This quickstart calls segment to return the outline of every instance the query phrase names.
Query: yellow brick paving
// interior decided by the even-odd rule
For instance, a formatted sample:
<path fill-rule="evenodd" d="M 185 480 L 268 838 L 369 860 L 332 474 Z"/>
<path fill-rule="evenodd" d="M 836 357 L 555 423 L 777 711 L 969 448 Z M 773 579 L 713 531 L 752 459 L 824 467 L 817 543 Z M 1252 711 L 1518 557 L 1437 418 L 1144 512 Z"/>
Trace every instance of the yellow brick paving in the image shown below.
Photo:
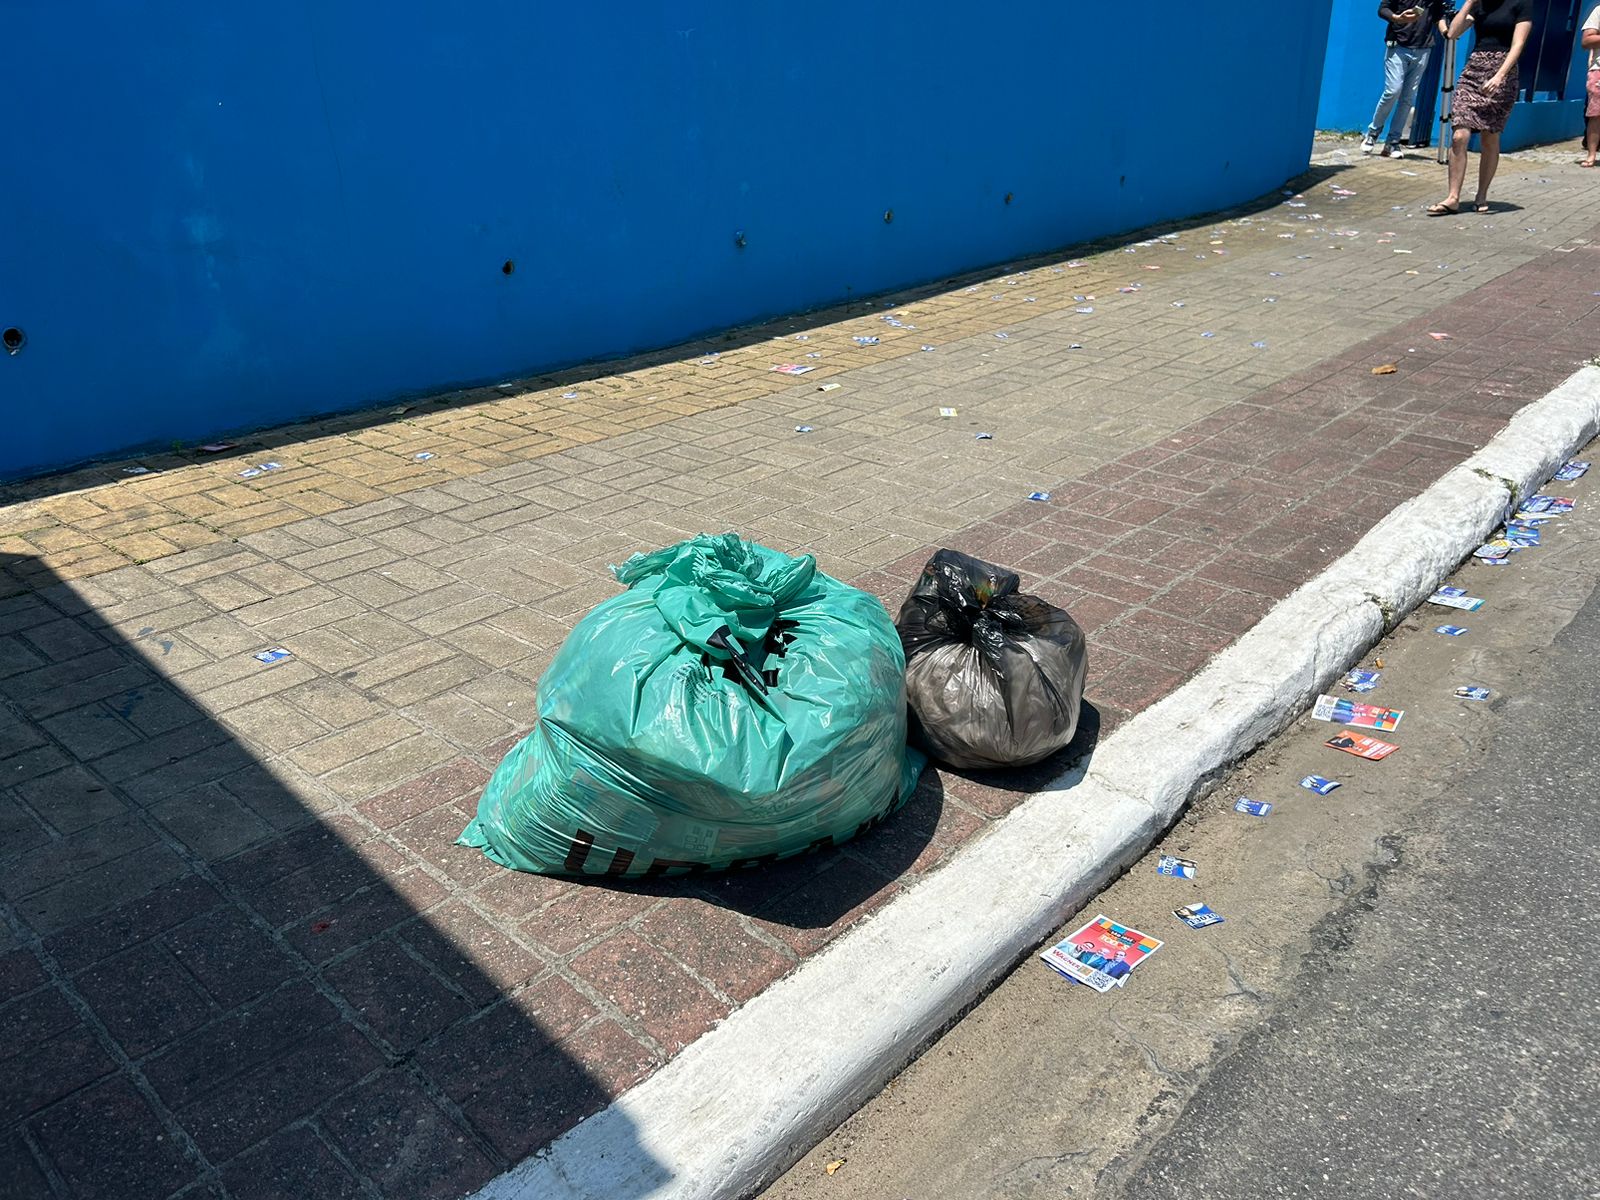
<path fill-rule="evenodd" d="M 1119 240 L 1114 246 L 1028 262 L 1023 268 L 902 292 L 895 308 L 872 304 L 824 310 L 729 333 L 718 341 L 624 361 L 611 374 L 573 371 L 469 390 L 245 436 L 238 449 L 209 458 L 179 451 L 111 463 L 0 488 L 0 550 L 27 562 L 14 573 L 81 578 L 519 463 L 788 390 L 797 378 L 771 369 L 787 361 L 812 366 L 807 384 L 934 346 L 1020 327 L 1031 320 L 1116 299 L 1116 289 L 1200 273 L 1236 252 L 1284 247 L 1273 240 L 1291 234 L 1327 241 L 1341 220 L 1366 219 L 1437 190 L 1427 171 L 1414 178 L 1391 174 L 1366 202 L 1347 197 L 1332 224 L 1322 225 L 1268 196 L 1247 215 L 1165 228 L 1182 231 L 1181 243 Z M 246 480 L 238 473 L 268 460 L 281 468 Z M 1334 199 L 1319 189 L 1307 206 L 1331 209 Z M 896 328 L 881 319 L 887 314 L 911 328 Z M 856 337 L 878 337 L 878 345 L 858 345 Z"/>

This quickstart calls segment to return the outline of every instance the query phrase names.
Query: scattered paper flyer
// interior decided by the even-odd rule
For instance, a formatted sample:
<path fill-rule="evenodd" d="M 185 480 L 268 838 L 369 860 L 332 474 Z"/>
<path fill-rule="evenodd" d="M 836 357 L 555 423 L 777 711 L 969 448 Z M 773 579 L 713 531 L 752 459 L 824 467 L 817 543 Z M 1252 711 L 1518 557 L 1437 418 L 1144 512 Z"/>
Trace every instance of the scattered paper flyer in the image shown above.
<path fill-rule="evenodd" d="M 794 427 L 794 432 L 803 434 L 813 432 L 814 427 L 810 425 L 798 425 Z"/>
<path fill-rule="evenodd" d="M 952 418 L 958 416 L 958 409 L 951 407 L 939 407 L 939 414 L 941 418 Z"/>
<path fill-rule="evenodd" d="M 1376 688 L 1381 678 L 1381 672 L 1374 670 L 1352 669 L 1343 677 L 1342 684 L 1348 690 L 1359 693 L 1365 693 L 1370 692 Z"/>
<path fill-rule="evenodd" d="M 1383 759 L 1397 750 L 1400 746 L 1367 736 L 1342 733 L 1327 740 L 1324 745 L 1360 757 L 1374 761 Z"/>
<path fill-rule="evenodd" d="M 1484 605 L 1485 600 L 1467 595 L 1464 589 L 1455 587 L 1441 587 L 1427 599 L 1432 603 L 1465 611 L 1476 611 Z"/>
<path fill-rule="evenodd" d="M 1556 516 L 1571 512 L 1575 506 L 1575 501 L 1567 497 L 1554 497 L 1539 495 L 1526 499 L 1517 509 L 1517 516 Z"/>
<path fill-rule="evenodd" d="M 1472 556 L 1477 559 L 1494 561 L 1505 560 L 1516 548 L 1509 541 L 1497 539 L 1486 543 L 1474 550 Z"/>
<path fill-rule="evenodd" d="M 1156 868 L 1156 874 L 1164 876 L 1187 879 L 1195 878 L 1197 867 L 1194 861 L 1170 855 L 1163 855 L 1158 861 Z"/>
<path fill-rule="evenodd" d="M 1224 918 L 1212 910 L 1205 904 L 1201 903 L 1173 910 L 1173 914 L 1191 928 L 1200 929 L 1224 923 Z"/>
<path fill-rule="evenodd" d="M 773 365 L 772 371 L 792 375 L 801 375 L 816 369 L 812 366 L 789 363 Z"/>
<path fill-rule="evenodd" d="M 265 664 L 273 664 L 292 657 L 291 652 L 281 647 L 275 647 L 253 654 L 254 659 Z"/>
<path fill-rule="evenodd" d="M 1239 797 L 1233 806 L 1234 811 L 1248 815 L 1264 817 L 1271 812 L 1273 805 L 1269 802 L 1262 802 L 1243 797 Z"/>
<path fill-rule="evenodd" d="M 1454 689 L 1454 695 L 1459 698 L 1481 701 L 1490 698 L 1491 690 L 1487 687 L 1462 685 Z"/>
<path fill-rule="evenodd" d="M 1553 480 L 1565 482 L 1572 481 L 1582 477 L 1590 467 L 1590 462 L 1584 461 L 1572 460 L 1563 465 L 1553 476 Z"/>
<path fill-rule="evenodd" d="M 1317 699 L 1312 710 L 1312 717 L 1317 720 L 1332 721 L 1348 725 L 1385 731 L 1395 731 L 1404 714 L 1403 710 L 1396 710 L 1321 694 Z"/>
<path fill-rule="evenodd" d="M 1030 501 L 1043 502 L 1048 502 L 1051 498 L 1051 493 L 1044 491 L 1036 491 L 1029 494 L 1026 499 Z"/>
<path fill-rule="evenodd" d="M 1333 790 L 1341 786 L 1340 782 L 1317 775 L 1309 775 L 1299 780 L 1299 786 L 1312 791 L 1320 795 L 1327 795 Z"/>
<path fill-rule="evenodd" d="M 1138 965 L 1162 946 L 1162 942 L 1131 928 L 1112 921 L 1102 914 L 1091 920 L 1040 955 L 1041 959 L 1061 974 L 1103 993 L 1118 985 Z"/>
<path fill-rule="evenodd" d="M 1435 628 L 1436 633 L 1448 636 L 1456 637 L 1463 636 L 1468 632 L 1466 628 L 1447 624 Z"/>

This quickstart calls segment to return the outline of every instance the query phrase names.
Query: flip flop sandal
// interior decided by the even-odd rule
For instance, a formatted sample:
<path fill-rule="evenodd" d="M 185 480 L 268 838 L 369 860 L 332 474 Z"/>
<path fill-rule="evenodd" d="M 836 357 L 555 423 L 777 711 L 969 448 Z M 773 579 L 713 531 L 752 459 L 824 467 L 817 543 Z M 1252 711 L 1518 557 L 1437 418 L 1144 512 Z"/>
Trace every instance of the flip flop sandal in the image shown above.
<path fill-rule="evenodd" d="M 1453 207 L 1441 202 L 1429 205 L 1425 210 L 1426 214 L 1431 216 L 1450 215 L 1457 215 L 1460 211 L 1459 206 Z"/>

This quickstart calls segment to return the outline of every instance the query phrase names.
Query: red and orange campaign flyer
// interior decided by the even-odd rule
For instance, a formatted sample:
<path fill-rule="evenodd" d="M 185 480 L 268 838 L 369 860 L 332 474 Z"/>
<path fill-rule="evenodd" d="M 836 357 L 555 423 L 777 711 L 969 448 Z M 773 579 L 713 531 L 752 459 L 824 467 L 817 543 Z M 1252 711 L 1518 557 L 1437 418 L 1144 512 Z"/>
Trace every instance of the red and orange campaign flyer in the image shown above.
<path fill-rule="evenodd" d="M 1397 745 L 1385 742 L 1375 738 L 1347 733 L 1341 733 L 1327 740 L 1324 745 L 1360 757 L 1371 760 L 1381 760 L 1399 749 Z"/>
<path fill-rule="evenodd" d="M 1312 713 L 1312 718 L 1383 731 L 1394 731 L 1404 715 L 1403 711 L 1326 695 L 1317 697 Z"/>
<path fill-rule="evenodd" d="M 1059 942 L 1039 955 L 1052 968 L 1069 978 L 1085 984 L 1102 993 L 1122 983 L 1133 968 L 1161 947 L 1161 941 L 1113 921 L 1103 915 L 1097 916 Z"/>

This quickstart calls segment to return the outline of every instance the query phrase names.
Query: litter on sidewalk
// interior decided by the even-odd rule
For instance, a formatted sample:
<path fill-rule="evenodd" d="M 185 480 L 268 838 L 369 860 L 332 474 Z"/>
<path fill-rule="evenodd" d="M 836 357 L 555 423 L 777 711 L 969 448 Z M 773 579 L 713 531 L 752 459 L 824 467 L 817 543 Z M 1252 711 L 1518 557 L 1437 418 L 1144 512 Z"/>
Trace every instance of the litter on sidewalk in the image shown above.
<path fill-rule="evenodd" d="M 1341 782 L 1317 775 L 1309 775 L 1299 780 L 1299 786 L 1320 795 L 1326 796 L 1338 787 L 1342 786 Z"/>
<path fill-rule="evenodd" d="M 1040 954 L 1040 958 L 1050 967 L 1066 977 L 1104 993 L 1121 984 L 1136 967 L 1163 946 L 1163 942 L 1132 928 L 1112 921 L 1101 913 Z"/>
<path fill-rule="evenodd" d="M 1196 876 L 1197 866 L 1193 861 L 1172 855 L 1162 855 L 1156 864 L 1156 871 L 1158 875 L 1177 878 L 1192 879 Z"/>
<path fill-rule="evenodd" d="M 1381 678 L 1381 672 L 1376 670 L 1352 669 L 1342 679 L 1343 686 L 1348 690 L 1359 693 L 1368 693 L 1376 688 Z"/>
<path fill-rule="evenodd" d="M 1361 735 L 1342 733 L 1327 740 L 1323 745 L 1366 759 L 1375 761 L 1383 759 L 1399 749 L 1398 745 Z"/>
<path fill-rule="evenodd" d="M 1025 498 L 1030 501 L 1041 502 L 1048 502 L 1051 498 L 1051 493 L 1046 491 L 1033 491 Z"/>
<path fill-rule="evenodd" d="M 798 425 L 794 427 L 794 432 L 802 434 L 810 433 L 814 431 L 814 427 L 810 425 Z"/>
<path fill-rule="evenodd" d="M 1315 702 L 1311 714 L 1314 719 L 1335 722 L 1356 727 L 1369 728 L 1387 732 L 1395 730 L 1404 715 L 1403 711 L 1321 694 Z"/>
<path fill-rule="evenodd" d="M 1557 481 L 1568 482 L 1581 478 L 1588 470 L 1591 464 L 1586 461 L 1572 460 L 1563 465 L 1552 478 Z"/>
<path fill-rule="evenodd" d="M 1516 517 L 1551 517 L 1565 514 L 1572 511 L 1576 502 L 1572 498 L 1537 495 L 1523 501 L 1516 511 Z"/>
<path fill-rule="evenodd" d="M 602 601 L 579 620 L 536 685 L 537 725 L 503 757 L 483 791 L 475 815 L 457 840 L 505 867 L 553 875 L 647 877 L 750 866 L 844 842 L 871 828 L 910 797 L 926 759 L 906 744 L 907 714 L 903 652 L 894 626 L 878 598 L 824 575 L 810 555 L 792 556 L 727 534 L 694 538 L 630 558 L 612 571 L 625 590 Z"/>
<path fill-rule="evenodd" d="M 1263 817 L 1267 815 L 1272 811 L 1273 805 L 1269 802 L 1256 801 L 1245 797 L 1240 797 L 1234 802 L 1233 811 L 1248 815 Z"/>
<path fill-rule="evenodd" d="M 1478 686 L 1463 685 L 1454 689 L 1453 695 L 1459 698 L 1477 701 L 1488 700 L 1492 692 L 1489 688 Z"/>
<path fill-rule="evenodd" d="M 1193 929 L 1200 929 L 1224 923 L 1224 918 L 1202 903 L 1182 907 L 1173 911 L 1173 915 Z"/>
<path fill-rule="evenodd" d="M 1442 635 L 1454 637 L 1464 636 L 1469 631 L 1464 627 L 1446 624 L 1435 627 L 1435 632 Z"/>
<path fill-rule="evenodd" d="M 778 373 L 798 376 L 809 372 L 815 369 L 813 366 L 789 363 L 774 365 L 771 370 Z"/>
<path fill-rule="evenodd" d="M 276 647 L 258 652 L 253 655 L 256 660 L 264 664 L 273 664 L 292 657 L 291 652 L 282 647 Z"/>
<path fill-rule="evenodd" d="M 1484 599 L 1467 595 L 1464 589 L 1456 587 L 1441 587 L 1428 598 L 1428 602 L 1443 606 L 1470 612 L 1479 610 L 1485 603 Z"/>
<path fill-rule="evenodd" d="M 1087 668 L 1085 635 L 1069 613 L 1021 590 L 1018 574 L 951 549 L 941 549 L 928 560 L 895 620 L 905 658 L 905 684 L 912 743 L 946 765 L 961 768 L 999 768 L 1026 765 L 1040 761 L 1069 744 L 1077 728 Z"/>

